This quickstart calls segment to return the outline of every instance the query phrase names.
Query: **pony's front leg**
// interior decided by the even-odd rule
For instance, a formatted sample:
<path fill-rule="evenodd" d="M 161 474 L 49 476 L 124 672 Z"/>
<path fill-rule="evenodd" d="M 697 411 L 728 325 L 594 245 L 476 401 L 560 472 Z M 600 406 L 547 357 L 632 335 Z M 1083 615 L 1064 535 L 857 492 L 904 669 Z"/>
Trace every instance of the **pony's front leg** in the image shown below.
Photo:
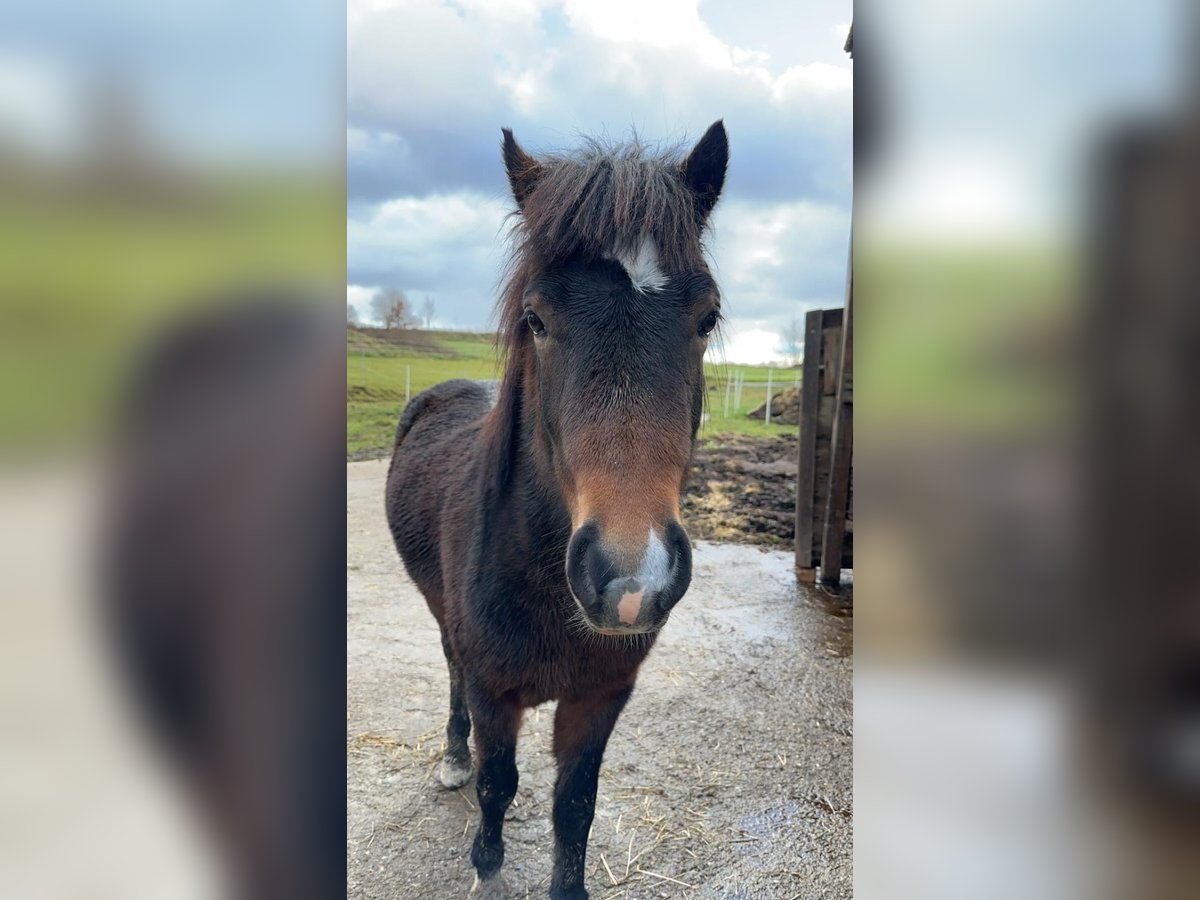
<path fill-rule="evenodd" d="M 558 769 L 553 812 L 555 836 L 555 853 L 550 895 L 555 900 L 587 900 L 588 894 L 584 886 L 584 867 L 589 833 L 594 814 L 600 766 L 608 739 L 620 713 L 632 692 L 632 682 L 617 689 L 570 701 L 560 700 L 555 719 L 554 748 Z"/>
<path fill-rule="evenodd" d="M 502 831 L 505 813 L 517 791 L 518 773 L 515 761 L 516 741 L 522 710 L 514 701 L 493 696 L 477 685 L 468 683 L 468 702 L 473 723 L 478 761 L 477 794 L 481 814 L 471 853 L 471 860 L 477 872 L 477 878 L 471 893 L 474 897 L 499 898 L 506 896 L 507 888 L 499 872 L 504 858 Z"/>

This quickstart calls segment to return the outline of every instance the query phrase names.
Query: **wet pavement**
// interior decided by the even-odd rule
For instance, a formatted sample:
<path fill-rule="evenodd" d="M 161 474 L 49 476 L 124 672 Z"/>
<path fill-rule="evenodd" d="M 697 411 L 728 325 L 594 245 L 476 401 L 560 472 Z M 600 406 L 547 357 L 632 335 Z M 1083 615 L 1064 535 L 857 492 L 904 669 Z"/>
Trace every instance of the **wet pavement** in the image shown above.
<path fill-rule="evenodd" d="M 846 600 L 796 585 L 790 554 L 742 545 L 697 541 L 694 550 L 694 580 L 642 669 L 635 692 L 612 736 L 603 767 L 587 865 L 587 888 L 597 898 L 842 898 L 851 896 L 852 806 L 852 627 Z M 395 553 L 383 516 L 384 460 L 348 464 L 348 894 L 354 898 L 464 898 L 474 878 L 468 857 L 476 816 L 473 780 L 459 792 L 442 789 L 434 777 L 443 744 L 448 687 L 437 627 Z M 505 827 L 505 874 L 517 897 L 546 895 L 550 871 L 553 762 L 549 747 L 554 704 L 526 712 L 518 749 L 520 786 Z"/>

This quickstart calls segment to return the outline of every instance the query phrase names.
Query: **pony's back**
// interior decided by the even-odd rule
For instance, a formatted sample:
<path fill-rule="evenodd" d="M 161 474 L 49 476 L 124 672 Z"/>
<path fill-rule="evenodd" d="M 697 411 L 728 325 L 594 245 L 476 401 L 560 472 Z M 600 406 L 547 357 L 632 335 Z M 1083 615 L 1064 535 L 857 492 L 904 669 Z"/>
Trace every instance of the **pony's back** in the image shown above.
<path fill-rule="evenodd" d="M 484 383 L 459 379 L 438 384 L 415 396 L 405 409 L 398 425 L 385 493 L 386 512 L 391 534 L 409 575 L 424 594 L 436 618 L 441 621 L 441 601 L 444 589 L 441 573 L 440 548 L 446 510 L 446 494 L 469 477 L 478 445 L 480 423 L 493 404 L 493 390 Z"/>

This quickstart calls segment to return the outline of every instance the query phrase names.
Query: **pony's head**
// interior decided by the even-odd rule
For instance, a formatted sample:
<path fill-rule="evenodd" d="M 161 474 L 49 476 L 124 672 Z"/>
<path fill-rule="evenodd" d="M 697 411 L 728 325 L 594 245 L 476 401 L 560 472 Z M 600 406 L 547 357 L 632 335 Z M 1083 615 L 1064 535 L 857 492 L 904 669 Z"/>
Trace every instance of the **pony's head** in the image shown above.
<path fill-rule="evenodd" d="M 704 258 L 701 236 L 724 182 L 729 150 L 724 125 L 717 121 L 688 154 L 651 151 L 637 142 L 615 148 L 592 141 L 578 154 L 534 158 L 523 150 L 505 129 L 502 154 L 519 211 L 514 262 L 501 307 L 501 333 L 509 359 L 504 390 L 519 392 L 523 421 L 531 424 L 535 450 L 560 493 L 572 523 L 566 558 L 566 579 L 587 625 L 606 634 L 656 631 L 691 583 L 691 548 L 679 519 L 682 490 L 705 400 L 704 354 L 720 316 L 719 292 Z"/>

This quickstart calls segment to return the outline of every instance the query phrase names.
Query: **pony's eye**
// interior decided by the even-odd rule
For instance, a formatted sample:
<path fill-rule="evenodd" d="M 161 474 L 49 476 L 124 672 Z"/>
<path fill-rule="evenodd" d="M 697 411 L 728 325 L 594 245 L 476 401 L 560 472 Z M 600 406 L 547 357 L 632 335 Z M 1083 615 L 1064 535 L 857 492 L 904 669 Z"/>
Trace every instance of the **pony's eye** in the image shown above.
<path fill-rule="evenodd" d="M 536 336 L 543 336 L 546 330 L 544 325 L 540 318 L 531 310 L 526 310 L 524 317 L 525 322 L 531 329 Z"/>
<path fill-rule="evenodd" d="M 701 321 L 698 327 L 698 334 L 702 337 L 708 337 L 716 327 L 719 320 L 719 313 L 715 310 L 708 313 Z"/>

